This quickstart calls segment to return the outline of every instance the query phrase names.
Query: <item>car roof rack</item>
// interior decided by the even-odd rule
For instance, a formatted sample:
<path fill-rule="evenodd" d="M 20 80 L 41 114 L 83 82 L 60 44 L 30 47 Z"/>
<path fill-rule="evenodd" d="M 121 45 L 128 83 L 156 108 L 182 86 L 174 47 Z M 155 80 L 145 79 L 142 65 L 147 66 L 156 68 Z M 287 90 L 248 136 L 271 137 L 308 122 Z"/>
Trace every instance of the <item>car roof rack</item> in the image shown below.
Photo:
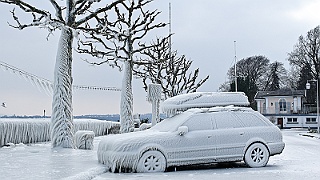
<path fill-rule="evenodd" d="M 194 108 L 210 108 L 220 106 L 220 107 L 233 105 L 234 106 L 248 106 L 249 104 L 248 97 L 242 92 L 193 92 L 195 93 L 191 93 L 179 95 L 168 99 L 164 101 L 161 105 L 162 111 L 168 115 L 169 116 L 171 116 L 179 113 L 179 112 Z"/>

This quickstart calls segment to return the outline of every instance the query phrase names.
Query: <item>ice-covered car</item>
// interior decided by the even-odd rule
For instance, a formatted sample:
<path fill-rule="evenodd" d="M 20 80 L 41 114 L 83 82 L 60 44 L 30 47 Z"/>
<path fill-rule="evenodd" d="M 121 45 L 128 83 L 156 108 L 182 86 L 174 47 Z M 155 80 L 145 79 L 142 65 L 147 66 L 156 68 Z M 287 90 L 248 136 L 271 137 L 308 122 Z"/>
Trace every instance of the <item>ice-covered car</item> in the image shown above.
<path fill-rule="evenodd" d="M 280 154 L 283 150 L 285 145 L 282 139 L 282 135 L 279 129 L 266 118 L 259 113 L 250 108 L 242 107 L 215 107 L 211 108 L 196 108 L 187 110 L 172 117 L 166 119 L 149 129 L 144 131 L 106 136 L 100 143 L 98 149 L 98 159 L 100 163 L 106 164 L 110 171 L 131 172 L 160 172 L 165 171 L 167 167 L 176 166 L 222 162 L 228 162 L 243 161 L 250 167 L 262 167 L 266 165 L 270 156 Z"/>

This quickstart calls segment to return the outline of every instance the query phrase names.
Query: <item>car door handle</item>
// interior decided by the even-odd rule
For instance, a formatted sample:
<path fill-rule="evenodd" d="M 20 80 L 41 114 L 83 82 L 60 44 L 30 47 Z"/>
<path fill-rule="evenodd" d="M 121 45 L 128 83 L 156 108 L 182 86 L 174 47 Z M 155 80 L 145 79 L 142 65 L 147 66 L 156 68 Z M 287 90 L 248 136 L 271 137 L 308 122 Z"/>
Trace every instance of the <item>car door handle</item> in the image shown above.
<path fill-rule="evenodd" d="M 210 138 L 213 136 L 211 135 L 206 136 L 209 138 Z"/>
<path fill-rule="evenodd" d="M 244 132 L 240 132 L 240 134 L 241 136 L 245 134 Z"/>

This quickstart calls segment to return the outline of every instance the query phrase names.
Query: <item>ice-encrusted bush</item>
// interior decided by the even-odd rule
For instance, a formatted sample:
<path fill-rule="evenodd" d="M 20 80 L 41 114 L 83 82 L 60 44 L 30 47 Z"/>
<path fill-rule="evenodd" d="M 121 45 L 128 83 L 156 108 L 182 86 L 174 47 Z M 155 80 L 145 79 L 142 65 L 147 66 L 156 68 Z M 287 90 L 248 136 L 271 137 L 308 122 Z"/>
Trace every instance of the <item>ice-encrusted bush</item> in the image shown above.
<path fill-rule="evenodd" d="M 13 144 L 24 143 L 30 143 L 50 141 L 50 119 L 8 119 L 0 118 L 0 147 L 9 143 L 15 143 Z M 118 133 L 121 125 L 117 122 L 106 121 L 90 119 L 74 119 L 74 128 L 75 132 L 81 130 L 89 130 L 94 132 L 95 136 L 100 136 L 109 134 L 114 133 Z"/>

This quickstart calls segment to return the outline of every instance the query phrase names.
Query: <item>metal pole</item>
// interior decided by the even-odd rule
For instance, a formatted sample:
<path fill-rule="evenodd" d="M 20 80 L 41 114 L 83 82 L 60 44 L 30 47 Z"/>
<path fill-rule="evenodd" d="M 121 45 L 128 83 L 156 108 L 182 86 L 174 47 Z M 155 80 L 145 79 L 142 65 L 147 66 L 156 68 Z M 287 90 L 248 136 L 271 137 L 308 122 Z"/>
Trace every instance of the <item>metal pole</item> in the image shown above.
<path fill-rule="evenodd" d="M 169 49 L 170 57 L 171 59 L 172 45 L 172 41 L 171 37 L 172 31 L 172 26 L 171 22 L 172 24 L 171 19 L 172 18 L 171 15 L 172 17 L 171 12 L 171 2 L 169 2 L 169 37 L 170 35 L 169 40 Z"/>
<path fill-rule="evenodd" d="M 320 129 L 319 114 L 319 77 L 317 80 L 317 115 L 318 129 L 318 133 L 320 133 Z"/>
<path fill-rule="evenodd" d="M 237 71 L 236 66 L 237 62 L 236 49 L 236 41 L 234 41 L 234 44 L 235 58 L 234 72 L 235 74 L 235 91 L 236 93 L 238 88 L 237 85 Z"/>

